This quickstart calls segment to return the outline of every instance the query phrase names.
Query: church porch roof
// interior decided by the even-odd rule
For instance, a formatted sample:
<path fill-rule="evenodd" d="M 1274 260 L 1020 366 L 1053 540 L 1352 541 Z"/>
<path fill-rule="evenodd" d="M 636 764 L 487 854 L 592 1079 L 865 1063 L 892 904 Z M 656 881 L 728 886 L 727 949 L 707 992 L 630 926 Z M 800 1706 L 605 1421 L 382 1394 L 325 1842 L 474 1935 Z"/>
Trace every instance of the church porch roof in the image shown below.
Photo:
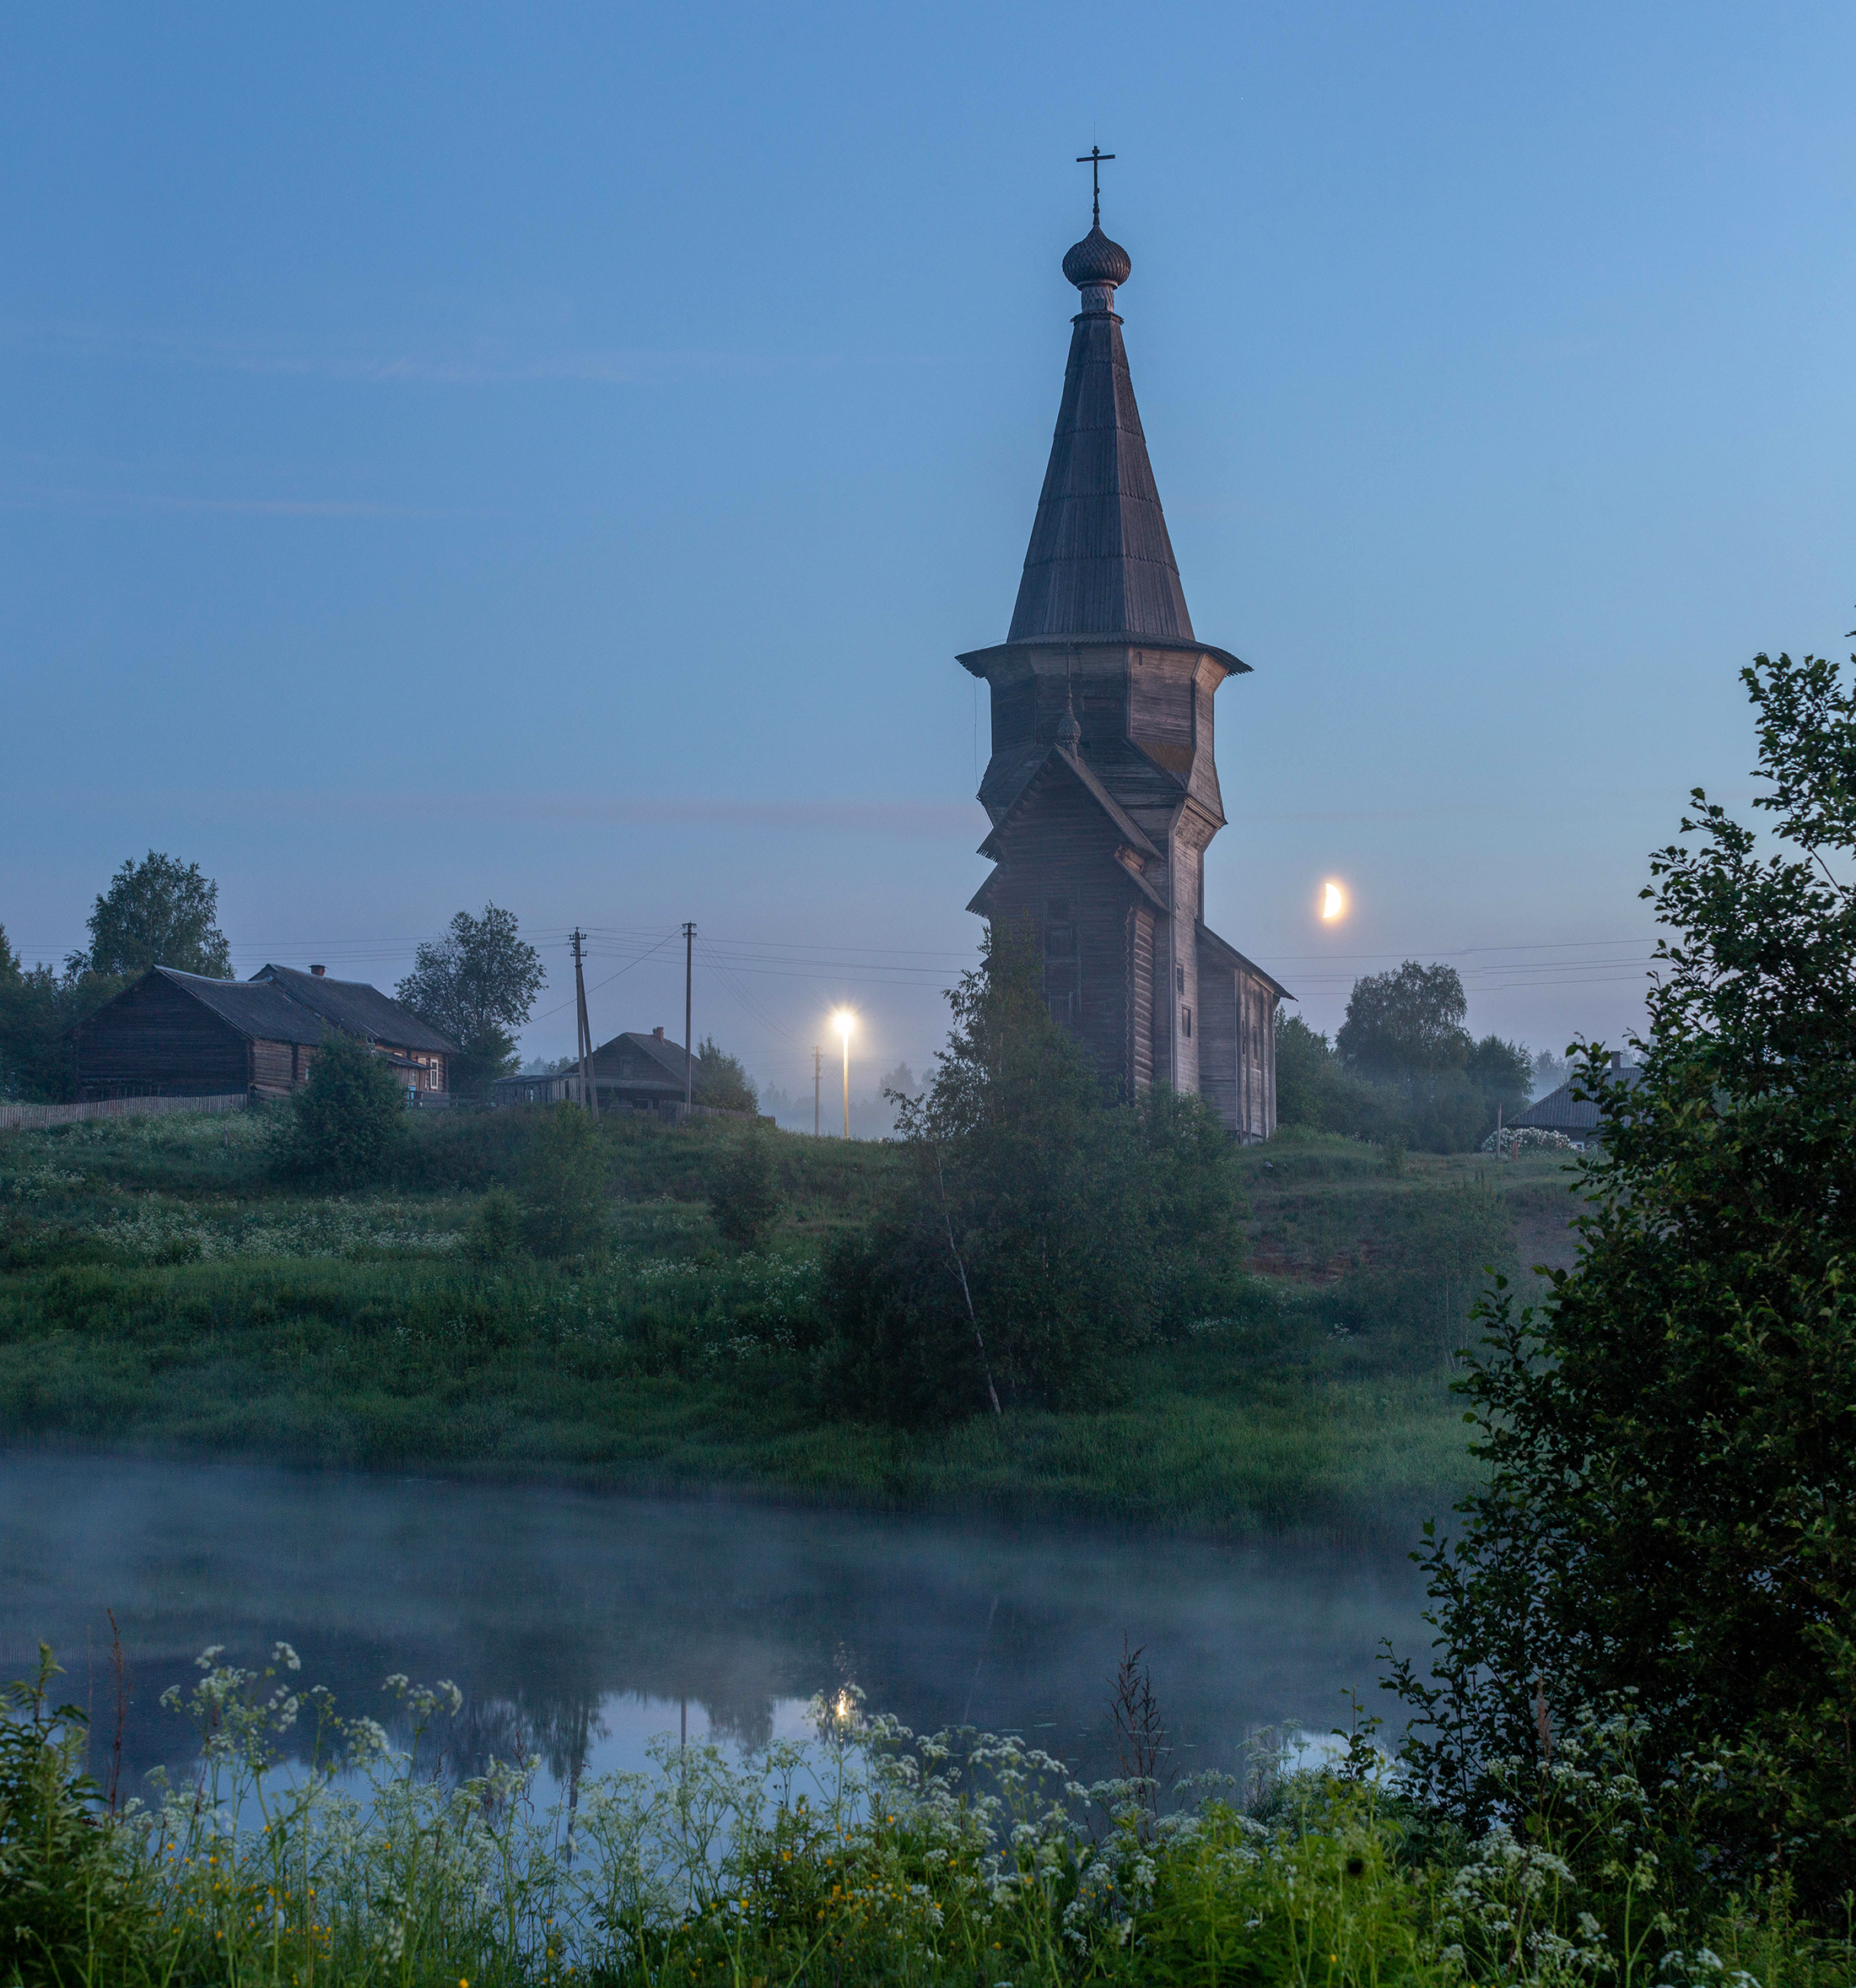
<path fill-rule="evenodd" d="M 1209 953 L 1222 964 L 1242 971 L 1264 982 L 1281 999 L 1294 1000 L 1298 999 L 1270 975 L 1211 930 L 1203 921 L 1195 921 L 1195 934 L 1201 951 Z"/>

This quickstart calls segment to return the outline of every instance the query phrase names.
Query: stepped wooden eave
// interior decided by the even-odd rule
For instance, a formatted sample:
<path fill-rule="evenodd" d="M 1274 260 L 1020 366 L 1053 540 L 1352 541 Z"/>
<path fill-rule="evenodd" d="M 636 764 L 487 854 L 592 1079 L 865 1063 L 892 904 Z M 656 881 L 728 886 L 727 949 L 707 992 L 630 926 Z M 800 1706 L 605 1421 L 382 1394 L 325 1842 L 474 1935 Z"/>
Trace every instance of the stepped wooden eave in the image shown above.
<path fill-rule="evenodd" d="M 1252 673 L 1251 667 L 1227 650 L 1195 639 L 1188 640 L 1119 632 L 1108 634 L 1046 636 L 1010 641 L 957 655 L 956 660 L 978 678 L 987 679 L 995 667 L 1009 658 L 1041 651 L 1055 653 L 1097 647 L 1178 651 L 1206 656 L 1221 666 L 1227 674 Z"/>
<path fill-rule="evenodd" d="M 1073 749 L 1061 744 L 1053 744 L 1047 749 L 1010 802 L 1003 805 L 993 828 L 976 852 L 998 861 L 1001 839 L 1027 802 L 1041 775 L 1055 761 L 1067 768 L 1116 828 L 1125 842 L 1143 857 L 1159 859 L 1162 851 L 1112 796 L 1087 764 Z"/>

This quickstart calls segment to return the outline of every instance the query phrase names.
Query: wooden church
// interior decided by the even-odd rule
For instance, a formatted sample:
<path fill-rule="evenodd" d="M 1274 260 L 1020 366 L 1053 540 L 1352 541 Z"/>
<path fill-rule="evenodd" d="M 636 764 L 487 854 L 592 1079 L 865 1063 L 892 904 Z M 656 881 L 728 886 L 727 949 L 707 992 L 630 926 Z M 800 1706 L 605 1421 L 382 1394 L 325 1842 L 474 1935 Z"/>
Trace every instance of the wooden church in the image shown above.
<path fill-rule="evenodd" d="M 1114 302 L 1131 258 L 1099 229 L 1099 204 L 1092 232 L 1064 257 L 1063 274 L 1081 293 L 1054 440 L 1007 640 L 958 659 L 990 688 L 991 755 L 979 793 L 993 825 L 980 851 L 997 865 L 968 907 L 995 925 L 1036 927 L 1051 1010 L 1083 1040 L 1113 1093 L 1127 1098 L 1158 1082 L 1205 1096 L 1240 1141 L 1265 1140 L 1276 1128 L 1275 1014 L 1287 991 L 1204 923 L 1204 853 L 1224 821 L 1214 752 L 1214 698 L 1221 684 L 1249 667 L 1231 652 L 1200 641 L 1191 622 L 1145 444 Z"/>

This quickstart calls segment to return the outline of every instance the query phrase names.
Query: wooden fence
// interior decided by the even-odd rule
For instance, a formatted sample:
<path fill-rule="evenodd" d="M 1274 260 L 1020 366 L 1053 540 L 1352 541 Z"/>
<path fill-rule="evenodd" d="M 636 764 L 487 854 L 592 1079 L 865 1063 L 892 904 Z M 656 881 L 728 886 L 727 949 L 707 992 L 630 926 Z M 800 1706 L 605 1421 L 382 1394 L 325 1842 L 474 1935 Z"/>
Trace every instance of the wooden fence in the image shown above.
<path fill-rule="evenodd" d="M 0 1129 L 37 1129 L 87 1120 L 173 1113 L 222 1113 L 245 1109 L 248 1102 L 247 1093 L 243 1092 L 201 1096 L 153 1095 L 54 1105 L 0 1104 Z"/>

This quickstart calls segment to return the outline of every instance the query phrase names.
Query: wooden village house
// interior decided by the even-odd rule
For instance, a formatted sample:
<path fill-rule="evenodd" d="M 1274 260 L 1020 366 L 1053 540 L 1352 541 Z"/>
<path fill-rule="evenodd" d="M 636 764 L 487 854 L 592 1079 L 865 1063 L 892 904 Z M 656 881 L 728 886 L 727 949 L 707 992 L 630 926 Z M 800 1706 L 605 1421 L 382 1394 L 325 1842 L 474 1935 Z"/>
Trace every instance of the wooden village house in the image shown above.
<path fill-rule="evenodd" d="M 701 1083 L 702 1058 L 686 1056 L 683 1045 L 666 1039 L 665 1029 L 659 1027 L 650 1032 L 623 1032 L 594 1049 L 588 1061 L 587 1079 L 600 1112 L 641 1113 L 677 1121 L 687 1116 L 685 1098 Z M 499 1105 L 582 1102 L 581 1076 L 577 1062 L 556 1072 L 526 1073 L 499 1079 L 492 1087 L 493 1101 Z M 698 1116 L 749 1119 L 758 1115 L 692 1102 L 687 1111 Z"/>
<path fill-rule="evenodd" d="M 73 1029 L 77 1096 L 87 1099 L 143 1095 L 218 1096 L 243 1091 L 256 1101 L 286 1095 L 305 1081 L 317 1045 L 338 1030 L 366 1041 L 396 1069 L 414 1103 L 449 1103 L 448 1063 L 457 1047 L 408 1010 L 369 985 L 329 980 L 320 965 L 308 971 L 267 965 L 248 981 L 219 980 L 155 967 Z"/>
<path fill-rule="evenodd" d="M 1056 429 L 1006 641 L 958 658 L 990 691 L 991 755 L 979 792 L 993 826 L 980 851 L 997 865 L 968 907 L 993 924 L 1035 931 L 1050 1010 L 1087 1044 L 1110 1092 L 1128 1098 L 1159 1082 L 1205 1096 L 1240 1141 L 1266 1140 L 1276 1128 L 1275 1015 L 1287 991 L 1205 924 L 1204 856 L 1225 819 L 1213 747 L 1215 694 L 1248 665 L 1197 637 L 1190 616 L 1139 420 L 1114 298 L 1132 263 L 1098 225 L 1064 257 L 1063 273 L 1080 294 Z"/>
<path fill-rule="evenodd" d="M 1574 1095 L 1575 1083 L 1570 1079 L 1508 1121 L 1512 1132 L 1531 1128 L 1562 1133 L 1575 1150 L 1583 1151 L 1601 1141 L 1603 1135 L 1596 1102 Z M 1633 1088 L 1641 1077 L 1636 1067 L 1624 1065 L 1621 1052 L 1613 1051 L 1610 1059 L 1611 1073 L 1627 1089 Z"/>
<path fill-rule="evenodd" d="M 596 1048 L 588 1060 L 588 1082 L 602 1112 L 618 1110 L 674 1118 L 683 1116 L 688 1074 L 700 1073 L 700 1058 L 687 1058 L 683 1045 L 667 1040 L 662 1026 L 649 1033 L 623 1032 Z M 577 1062 L 557 1072 L 521 1075 L 499 1079 L 492 1089 L 496 1102 L 503 1104 L 582 1101 L 580 1072 Z"/>

